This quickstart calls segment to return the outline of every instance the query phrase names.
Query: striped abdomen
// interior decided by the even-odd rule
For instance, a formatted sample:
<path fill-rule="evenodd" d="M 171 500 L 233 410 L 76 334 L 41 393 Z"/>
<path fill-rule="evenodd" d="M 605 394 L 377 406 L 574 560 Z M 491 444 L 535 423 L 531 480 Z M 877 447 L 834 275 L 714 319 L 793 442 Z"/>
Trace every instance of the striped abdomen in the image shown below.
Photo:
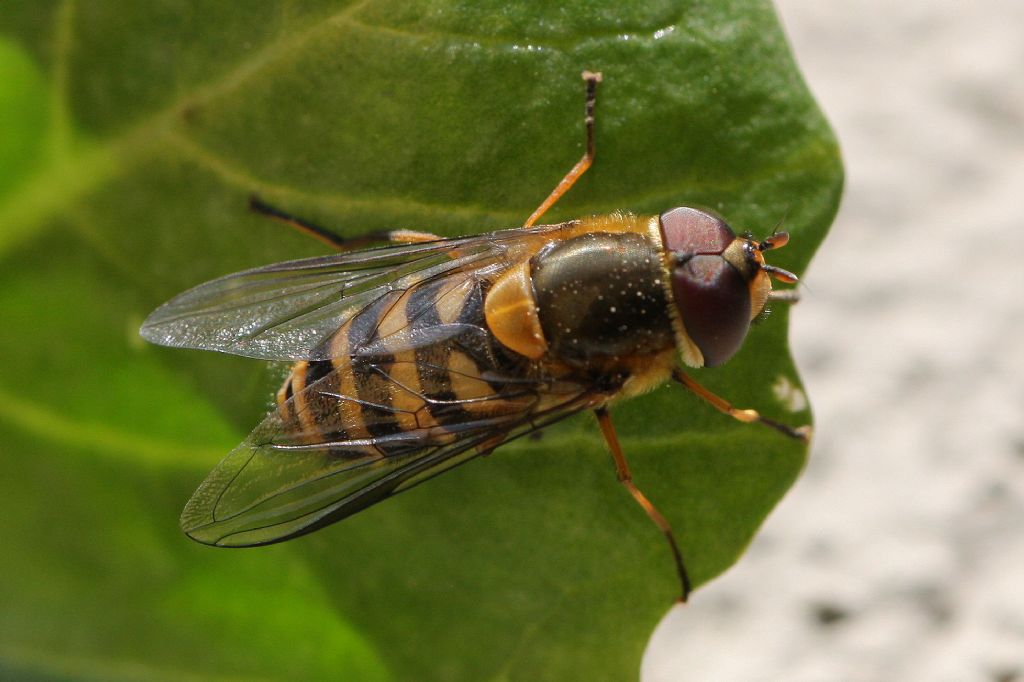
<path fill-rule="evenodd" d="M 468 273 L 417 284 L 410 289 L 391 291 L 350 318 L 331 339 L 330 361 L 298 362 L 278 393 L 278 404 L 286 430 L 305 443 L 339 443 L 338 454 L 390 456 L 420 448 L 427 441 L 440 444 L 454 439 L 459 430 L 529 411 L 538 398 L 535 383 L 522 380 L 537 371 L 528 360 L 506 350 L 486 330 L 482 305 L 490 282 Z"/>

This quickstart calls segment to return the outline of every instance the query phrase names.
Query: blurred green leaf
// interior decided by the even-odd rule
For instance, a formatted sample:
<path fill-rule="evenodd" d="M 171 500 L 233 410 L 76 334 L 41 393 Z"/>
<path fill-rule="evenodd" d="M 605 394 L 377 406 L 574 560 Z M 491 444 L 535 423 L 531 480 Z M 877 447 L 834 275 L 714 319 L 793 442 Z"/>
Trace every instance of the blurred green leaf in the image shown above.
<path fill-rule="evenodd" d="M 9 191 L 39 163 L 44 153 L 47 101 L 44 78 L 30 58 L 12 44 L 0 40 L 0 128 L 4 133 L 0 138 L 0 195 Z"/>
<path fill-rule="evenodd" d="M 177 529 L 177 512 L 203 474 L 258 421 L 285 369 L 238 358 L 146 347 L 135 333 L 148 310 L 188 286 L 238 268 L 317 253 L 318 244 L 246 212 L 249 192 L 348 234 L 400 226 L 461 235 L 519 224 L 581 153 L 582 69 L 601 70 L 596 166 L 548 216 L 551 220 L 618 209 L 651 212 L 686 203 L 717 209 L 739 228 L 765 234 L 787 212 L 792 241 L 772 262 L 800 273 L 821 240 L 836 209 L 842 178 L 835 141 L 798 75 L 771 7 L 763 1 L 615 3 L 380 2 L 121 3 L 7 2 L 0 20 L 0 330 L 0 404 L 5 512 L 0 520 L 0 675 L 41 679 L 301 679 L 502 680 L 635 679 L 643 645 L 677 590 L 665 542 L 618 484 L 591 419 L 584 416 L 481 459 L 322 532 L 284 545 L 248 551 L 216 550 L 192 544 Z M 674 523 L 696 582 L 706 582 L 732 564 L 802 467 L 806 450 L 766 430 L 734 423 L 678 389 L 665 388 L 613 411 L 638 483 Z M 799 383 L 785 343 L 786 310 L 752 331 L 744 350 L 724 368 L 699 372 L 699 380 L 730 399 L 796 425 L 810 421 L 807 411 L 790 413 L 772 387 Z"/>

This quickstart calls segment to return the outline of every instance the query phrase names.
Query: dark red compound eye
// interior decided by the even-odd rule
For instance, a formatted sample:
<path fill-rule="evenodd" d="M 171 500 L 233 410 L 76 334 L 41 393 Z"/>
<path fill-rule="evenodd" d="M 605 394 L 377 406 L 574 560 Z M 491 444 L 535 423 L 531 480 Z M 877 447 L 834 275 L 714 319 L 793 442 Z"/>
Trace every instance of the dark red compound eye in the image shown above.
<path fill-rule="evenodd" d="M 733 356 L 740 347 L 749 329 L 751 313 L 750 291 L 747 278 L 720 254 L 737 238 L 731 228 L 720 218 L 694 208 L 680 207 L 660 215 L 663 245 L 672 255 L 672 290 L 676 306 L 687 334 L 700 350 L 708 367 L 720 365 Z"/>
<path fill-rule="evenodd" d="M 735 238 L 735 233 L 722 219 L 709 213 L 694 208 L 678 207 L 661 214 L 660 221 L 664 248 L 670 252 L 681 254 L 720 254 Z"/>

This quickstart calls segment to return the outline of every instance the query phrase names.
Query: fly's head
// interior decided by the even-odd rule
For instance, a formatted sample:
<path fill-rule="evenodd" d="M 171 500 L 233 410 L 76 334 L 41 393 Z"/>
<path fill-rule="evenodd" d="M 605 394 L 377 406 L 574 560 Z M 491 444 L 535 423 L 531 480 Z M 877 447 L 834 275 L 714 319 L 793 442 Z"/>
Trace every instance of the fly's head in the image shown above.
<path fill-rule="evenodd" d="M 665 253 L 678 345 L 685 363 L 694 367 L 720 365 L 733 356 L 743 343 L 751 323 L 765 308 L 772 290 L 772 279 L 787 283 L 797 283 L 796 275 L 765 263 L 764 252 L 784 246 L 788 240 L 788 233 L 778 232 L 761 241 L 737 235 L 723 219 L 708 212 L 688 207 L 678 207 L 663 213 L 659 218 L 661 239 Z"/>

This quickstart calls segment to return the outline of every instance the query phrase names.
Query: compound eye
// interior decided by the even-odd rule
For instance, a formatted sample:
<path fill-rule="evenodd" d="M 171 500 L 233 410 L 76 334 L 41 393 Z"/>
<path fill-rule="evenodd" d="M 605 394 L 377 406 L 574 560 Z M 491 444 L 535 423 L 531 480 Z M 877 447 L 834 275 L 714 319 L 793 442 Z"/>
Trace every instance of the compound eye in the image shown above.
<path fill-rule="evenodd" d="M 661 214 L 660 222 L 663 245 L 666 251 L 681 254 L 720 254 L 736 238 L 733 230 L 720 218 L 704 211 L 688 207 L 678 207 Z"/>
<path fill-rule="evenodd" d="M 722 364 L 734 355 L 740 347 L 749 329 L 751 314 L 750 290 L 747 282 L 739 271 L 718 255 L 702 255 L 692 257 L 674 268 L 672 275 L 672 288 L 676 304 L 687 334 L 703 354 L 705 366 L 710 367 Z"/>

